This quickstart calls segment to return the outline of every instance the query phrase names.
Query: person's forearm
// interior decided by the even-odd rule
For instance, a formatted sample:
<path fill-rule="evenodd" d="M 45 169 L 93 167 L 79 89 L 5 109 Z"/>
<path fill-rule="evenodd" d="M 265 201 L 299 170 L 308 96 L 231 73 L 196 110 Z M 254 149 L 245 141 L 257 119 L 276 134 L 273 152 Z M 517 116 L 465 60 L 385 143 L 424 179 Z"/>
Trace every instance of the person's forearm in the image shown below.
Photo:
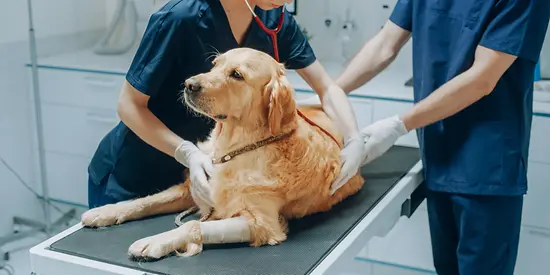
<path fill-rule="evenodd" d="M 134 104 L 123 103 L 123 100 L 118 107 L 118 113 L 120 118 L 124 123 L 127 126 L 140 138 L 145 142 L 168 155 L 173 157 L 175 150 L 182 140 L 179 136 L 174 133 L 166 126 L 145 106 L 138 106 Z"/>
<path fill-rule="evenodd" d="M 368 82 L 382 71 L 394 60 L 397 55 L 392 49 L 384 46 L 383 35 L 378 35 L 369 41 L 368 41 L 355 57 L 351 61 L 344 71 L 338 78 L 336 82 L 340 88 L 347 94 Z"/>
<path fill-rule="evenodd" d="M 469 70 L 459 75 L 442 86 L 425 99 L 419 102 L 410 110 L 400 116 L 408 131 L 423 127 L 453 115 L 464 109 L 490 93 L 495 86 L 473 71 Z"/>
<path fill-rule="evenodd" d="M 297 70 L 298 74 L 309 84 L 319 97 L 323 110 L 337 126 L 345 137 L 355 137 L 359 135 L 359 132 L 354 112 L 346 94 L 342 90 L 323 68 L 318 60 L 309 66 L 303 69 Z"/>
<path fill-rule="evenodd" d="M 355 136 L 359 134 L 358 126 L 357 125 L 355 116 L 351 105 L 345 93 L 343 93 L 340 87 L 334 83 L 327 86 L 327 89 L 325 90 L 321 99 L 322 103 L 323 109 L 329 117 L 341 130 L 345 137 L 350 137 Z"/>

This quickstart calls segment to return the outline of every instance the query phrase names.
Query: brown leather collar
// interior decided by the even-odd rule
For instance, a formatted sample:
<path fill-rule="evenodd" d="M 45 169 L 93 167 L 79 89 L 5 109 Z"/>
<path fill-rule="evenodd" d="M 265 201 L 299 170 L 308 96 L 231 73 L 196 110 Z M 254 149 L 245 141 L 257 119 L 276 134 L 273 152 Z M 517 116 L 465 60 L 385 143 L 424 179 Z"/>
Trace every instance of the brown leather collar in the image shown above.
<path fill-rule="evenodd" d="M 280 140 L 290 135 L 295 131 L 293 130 L 290 131 L 276 136 L 271 136 L 267 138 L 245 146 L 238 149 L 230 152 L 219 158 L 213 158 L 212 161 L 213 164 L 218 164 L 225 163 L 231 160 L 236 156 L 244 153 L 249 152 L 266 145 Z"/>

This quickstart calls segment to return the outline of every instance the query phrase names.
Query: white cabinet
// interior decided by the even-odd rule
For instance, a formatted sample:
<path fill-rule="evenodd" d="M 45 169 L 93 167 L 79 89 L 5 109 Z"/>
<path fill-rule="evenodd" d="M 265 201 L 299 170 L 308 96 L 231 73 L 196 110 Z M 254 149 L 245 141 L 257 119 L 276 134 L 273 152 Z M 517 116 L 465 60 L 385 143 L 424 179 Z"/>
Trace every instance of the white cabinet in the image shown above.
<path fill-rule="evenodd" d="M 371 260 L 401 265 L 424 270 L 434 270 L 427 212 L 425 211 L 416 211 L 411 218 L 401 217 L 392 230 L 385 237 L 375 237 L 370 240 L 365 251 L 365 255 L 360 255 Z"/>
<path fill-rule="evenodd" d="M 348 97 L 353 109 L 357 122 L 359 130 L 360 129 L 367 126 L 372 123 L 373 100 L 365 98 L 352 97 Z M 298 100 L 304 99 L 317 95 L 313 92 L 306 92 L 296 91 L 295 94 L 295 99 Z"/>
<path fill-rule="evenodd" d="M 298 100 L 304 99 L 315 96 L 316 94 L 313 92 L 306 92 L 296 91 L 294 94 L 295 99 Z"/>
<path fill-rule="evenodd" d="M 373 263 L 369 261 L 361 260 L 354 260 L 344 267 L 343 266 L 344 270 L 339 270 L 339 271 L 338 275 L 373 275 Z"/>
<path fill-rule="evenodd" d="M 124 80 L 124 76 L 120 75 L 64 70 L 43 68 L 39 68 L 38 72 L 40 89 L 40 97 L 42 102 L 62 104 L 81 107 L 104 108 L 116 110 L 117 101 Z M 34 100 L 33 96 L 31 91 L 31 100 Z"/>
<path fill-rule="evenodd" d="M 529 158 L 529 162 L 539 162 L 550 163 L 550 118 L 546 117 L 534 116 L 533 118 L 532 125 L 530 147 Z"/>
<path fill-rule="evenodd" d="M 47 152 L 45 157 L 46 161 L 47 176 L 50 196 L 56 199 L 88 206 L 87 192 L 88 188 L 88 176 L 87 171 L 89 160 L 89 158 L 56 153 L 51 152 Z"/>
<path fill-rule="evenodd" d="M 409 110 L 413 105 L 413 103 L 396 101 L 386 100 L 375 100 L 373 110 L 373 120 L 374 122 L 397 114 L 401 114 Z M 418 143 L 417 136 L 415 131 L 411 131 L 411 132 L 397 140 L 396 145 L 410 146 L 414 147 L 418 147 Z"/>
<path fill-rule="evenodd" d="M 87 169 L 89 161 L 93 155 L 100 141 L 119 121 L 116 110 L 118 98 L 124 79 L 124 75 L 46 68 L 39 68 L 40 102 L 42 113 L 41 121 L 43 125 L 46 166 L 50 196 L 54 199 L 78 204 L 87 205 Z M 37 142 L 36 137 L 32 138 L 36 147 Z M 35 100 L 31 91 L 30 100 Z"/>
<path fill-rule="evenodd" d="M 435 272 L 418 270 L 419 269 L 411 268 L 394 266 L 383 264 L 373 264 L 372 275 L 417 275 L 436 274 Z"/>
<path fill-rule="evenodd" d="M 528 192 L 524 199 L 522 224 L 530 226 L 541 227 L 550 230 L 550 200 L 548 199 L 550 194 L 550 164 L 533 162 L 530 162 L 528 169 Z"/>
<path fill-rule="evenodd" d="M 45 103 L 41 105 L 42 107 L 42 120 L 44 127 L 44 142 L 45 150 L 53 152 L 64 153 L 70 155 L 75 155 L 87 158 L 92 156 L 96 149 L 100 141 L 105 135 L 109 131 L 119 122 L 115 110 L 106 109 L 84 108 L 72 106 L 49 104 Z"/>
<path fill-rule="evenodd" d="M 367 261 L 360 261 L 356 260 L 344 271 L 337 274 L 342 275 L 419 275 L 436 274 L 435 271 L 429 270 L 425 270 L 412 267 L 388 263 L 369 260 Z"/>
<path fill-rule="evenodd" d="M 523 227 L 520 236 L 520 240 L 519 251 L 514 275 L 539 275 L 548 274 L 550 267 L 549 257 L 550 253 L 550 230 L 544 230 L 527 227 Z"/>
<path fill-rule="evenodd" d="M 373 100 L 369 99 L 357 98 L 350 97 L 350 102 L 354 111 L 358 126 L 359 130 L 369 125 L 373 122 Z"/>

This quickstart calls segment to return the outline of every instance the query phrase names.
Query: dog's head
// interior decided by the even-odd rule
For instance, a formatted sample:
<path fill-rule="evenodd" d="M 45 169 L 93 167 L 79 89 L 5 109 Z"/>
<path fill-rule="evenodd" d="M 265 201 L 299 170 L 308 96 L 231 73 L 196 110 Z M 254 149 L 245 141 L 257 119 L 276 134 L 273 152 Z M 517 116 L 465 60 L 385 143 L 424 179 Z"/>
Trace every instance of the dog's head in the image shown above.
<path fill-rule="evenodd" d="M 270 56 L 260 51 L 248 48 L 237 48 L 217 56 L 213 61 L 214 67 L 208 72 L 191 77 L 185 81 L 184 95 L 185 103 L 195 111 L 218 120 L 224 120 L 254 127 L 268 126 L 272 134 L 279 133 L 285 123 L 291 122 L 294 117 L 296 109 L 292 88 L 285 76 L 285 67 Z"/>

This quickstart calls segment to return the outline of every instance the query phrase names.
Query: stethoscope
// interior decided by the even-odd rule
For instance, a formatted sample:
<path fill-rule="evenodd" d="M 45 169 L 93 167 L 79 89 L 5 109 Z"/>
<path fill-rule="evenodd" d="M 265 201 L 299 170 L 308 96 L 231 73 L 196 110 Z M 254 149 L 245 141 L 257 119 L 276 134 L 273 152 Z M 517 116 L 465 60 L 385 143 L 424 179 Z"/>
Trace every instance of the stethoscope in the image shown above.
<path fill-rule="evenodd" d="M 279 58 L 278 47 L 277 36 L 278 32 L 282 29 L 282 26 L 284 22 L 284 17 L 285 9 L 283 5 L 282 10 L 279 18 L 278 25 L 275 29 L 270 29 L 265 26 L 261 20 L 254 11 L 248 2 L 248 0 L 245 0 L 245 2 L 252 14 L 254 19 L 263 31 L 270 36 L 273 45 L 274 55 L 275 60 L 278 62 L 280 61 Z"/>

